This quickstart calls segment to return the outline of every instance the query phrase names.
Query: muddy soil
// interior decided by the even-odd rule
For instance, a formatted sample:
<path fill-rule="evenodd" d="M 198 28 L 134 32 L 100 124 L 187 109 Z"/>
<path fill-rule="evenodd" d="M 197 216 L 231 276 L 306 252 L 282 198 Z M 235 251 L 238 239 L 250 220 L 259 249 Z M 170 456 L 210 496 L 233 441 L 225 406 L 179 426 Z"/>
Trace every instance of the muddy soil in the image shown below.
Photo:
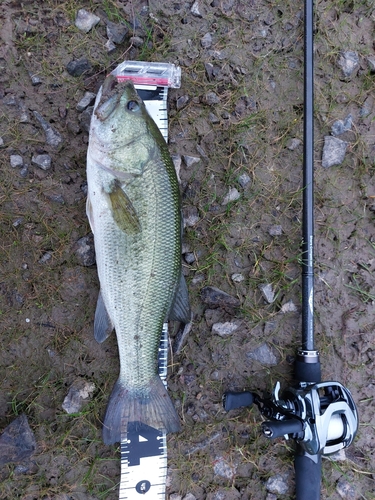
<path fill-rule="evenodd" d="M 168 494 L 171 498 L 222 499 L 286 499 L 294 496 L 293 443 L 279 439 L 268 442 L 260 433 L 261 416 L 256 408 L 224 412 L 221 401 L 224 390 L 271 390 L 278 379 L 285 388 L 292 382 L 293 361 L 301 336 L 301 296 L 300 273 L 303 93 L 303 3 L 287 0 L 278 4 L 264 0 L 242 0 L 183 2 L 88 0 L 2 0 L 0 7 L 0 203 L 0 339 L 0 430 L 25 413 L 38 447 L 29 459 L 0 466 L 0 499 L 86 500 L 118 498 L 120 472 L 119 449 L 101 442 L 101 424 L 107 399 L 118 374 L 118 356 L 115 335 L 99 346 L 93 338 L 93 320 L 99 285 L 95 264 L 82 260 L 78 241 L 91 233 L 85 213 L 86 189 L 86 155 L 91 107 L 83 111 L 76 108 L 86 91 L 96 93 L 108 73 L 124 59 L 174 62 L 182 68 L 182 88 L 169 91 L 170 152 L 183 158 L 180 171 L 184 215 L 186 221 L 183 262 L 194 315 L 192 330 L 180 354 L 170 359 L 169 389 L 182 421 L 182 433 L 168 437 Z M 316 278 L 315 315 L 317 346 L 321 353 L 323 380 L 338 380 L 350 389 L 359 408 L 360 426 L 354 444 L 341 455 L 323 461 L 322 499 L 374 499 L 375 442 L 374 417 L 375 248 L 374 213 L 375 97 L 374 8 L 371 0 L 333 2 L 321 0 L 316 4 L 315 63 L 315 151 L 316 155 L 315 238 Z M 322 148 L 335 120 L 345 120 L 350 113 L 353 126 L 338 137 L 347 143 L 345 158 L 339 165 L 322 167 Z M 68 415 L 61 406 L 73 382 L 80 379 L 96 384 L 91 400 L 79 412 Z M 205 286 L 217 287 L 239 300 L 239 307 L 214 307 L 204 302 L 201 293 Z M 74 25 L 80 7 L 96 14 L 101 21 L 86 34 Z M 109 53 L 107 47 L 109 22 L 126 29 L 125 37 Z M 356 63 L 345 76 L 339 60 L 348 51 L 356 53 Z M 83 59 L 83 73 L 74 77 L 69 62 Z M 275 300 L 267 302 L 258 285 L 271 285 Z M 218 323 L 233 324 L 232 333 L 220 337 Z M 280 473 L 282 486 L 273 490 L 268 480 Z"/>

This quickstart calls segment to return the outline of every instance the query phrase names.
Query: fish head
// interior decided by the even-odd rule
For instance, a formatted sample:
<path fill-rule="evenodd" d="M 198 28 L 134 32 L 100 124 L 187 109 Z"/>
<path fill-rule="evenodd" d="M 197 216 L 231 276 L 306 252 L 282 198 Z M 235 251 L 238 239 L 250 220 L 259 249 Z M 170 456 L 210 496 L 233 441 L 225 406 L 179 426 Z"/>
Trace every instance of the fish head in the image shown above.
<path fill-rule="evenodd" d="M 155 123 L 149 115 L 143 102 L 131 81 L 118 81 L 115 76 L 109 75 L 104 82 L 98 94 L 95 106 L 90 129 L 90 144 L 94 150 L 92 156 L 99 159 L 104 168 L 118 172 L 125 171 L 131 173 L 137 173 L 147 161 L 152 153 L 155 135 L 159 141 L 161 135 Z M 121 178 L 121 174 L 116 177 Z"/>

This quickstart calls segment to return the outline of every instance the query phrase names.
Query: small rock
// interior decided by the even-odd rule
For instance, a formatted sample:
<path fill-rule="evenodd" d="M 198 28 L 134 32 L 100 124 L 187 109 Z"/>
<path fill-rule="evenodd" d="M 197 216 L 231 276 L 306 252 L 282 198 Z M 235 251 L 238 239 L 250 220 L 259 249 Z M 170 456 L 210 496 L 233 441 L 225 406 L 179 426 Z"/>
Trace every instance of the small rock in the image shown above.
<path fill-rule="evenodd" d="M 356 74 L 359 68 L 359 60 L 358 53 L 354 51 L 344 51 L 341 52 L 337 62 L 338 65 L 341 69 L 345 78 L 348 79 Z"/>
<path fill-rule="evenodd" d="M 39 85 L 43 82 L 42 81 L 39 76 L 30 72 L 29 71 L 29 75 L 31 80 L 32 85 L 35 86 Z"/>
<path fill-rule="evenodd" d="M 230 188 L 227 194 L 224 198 L 222 202 L 223 207 L 224 206 L 231 202 L 238 200 L 241 196 L 241 195 L 236 188 Z"/>
<path fill-rule="evenodd" d="M 235 273 L 231 275 L 232 282 L 239 283 L 245 280 L 244 276 L 240 273 Z"/>
<path fill-rule="evenodd" d="M 187 207 L 183 209 L 183 219 L 184 227 L 193 227 L 197 224 L 199 220 L 199 216 L 198 211 L 196 207 Z"/>
<path fill-rule="evenodd" d="M 278 500 L 278 499 L 277 495 L 276 495 L 272 493 L 268 493 L 266 497 L 266 500 Z"/>
<path fill-rule="evenodd" d="M 78 112 L 82 112 L 83 111 L 89 106 L 92 104 L 96 97 L 96 94 L 95 94 L 91 92 L 86 92 L 83 97 L 78 103 L 76 107 L 76 109 Z"/>
<path fill-rule="evenodd" d="M 204 102 L 209 105 L 215 105 L 219 103 L 220 103 L 220 99 L 216 93 L 211 91 L 209 92 L 207 92 L 204 97 Z"/>
<path fill-rule="evenodd" d="M 177 110 L 184 108 L 189 101 L 189 96 L 187 95 L 183 95 L 179 97 L 178 97 L 176 102 L 176 106 Z"/>
<path fill-rule="evenodd" d="M 76 243 L 74 247 L 74 251 L 78 261 L 80 265 L 87 267 L 94 265 L 96 260 L 95 255 L 95 251 L 93 234 L 91 233 L 79 239 Z"/>
<path fill-rule="evenodd" d="M 287 142 L 286 147 L 291 150 L 294 150 L 298 148 L 302 143 L 302 142 L 300 139 L 296 138 L 292 138 Z"/>
<path fill-rule="evenodd" d="M 374 56 L 370 56 L 366 58 L 368 63 L 369 68 L 371 73 L 375 73 L 375 58 Z"/>
<path fill-rule="evenodd" d="M 190 10 L 193 15 L 194 16 L 198 17 L 202 17 L 202 16 L 199 9 L 199 2 L 200 1 L 196 0 L 192 6 Z"/>
<path fill-rule="evenodd" d="M 28 174 L 28 165 L 24 165 L 21 169 L 19 173 L 19 174 L 22 178 L 26 178 Z"/>
<path fill-rule="evenodd" d="M 336 486 L 336 490 L 340 496 L 342 498 L 346 500 L 356 500 L 359 498 L 356 494 L 355 488 L 354 487 L 345 477 L 341 477 L 338 481 Z"/>
<path fill-rule="evenodd" d="M 337 136 L 342 134 L 346 132 L 347 131 L 351 130 L 352 126 L 352 115 L 350 114 L 344 119 L 346 120 L 338 120 L 334 122 L 331 128 L 331 131 L 332 135 Z"/>
<path fill-rule="evenodd" d="M 5 144 L 3 139 L 1 136 L 0 139 L 0 148 L 4 146 L 4 145 Z"/>
<path fill-rule="evenodd" d="M 247 358 L 255 360 L 264 365 L 274 366 L 278 364 L 278 360 L 276 356 L 272 350 L 266 342 L 257 348 L 250 352 L 246 353 Z"/>
<path fill-rule="evenodd" d="M 180 173 L 182 160 L 181 155 L 177 155 L 171 155 L 171 158 L 173 162 L 177 177 L 179 183 L 181 184 L 181 182 Z"/>
<path fill-rule="evenodd" d="M 212 36 L 210 33 L 206 33 L 202 38 L 200 43 L 203 48 L 210 48 L 212 45 Z"/>
<path fill-rule="evenodd" d="M 192 252 L 188 252 L 184 254 L 184 259 L 186 263 L 190 265 L 194 263 L 196 260 L 195 254 Z"/>
<path fill-rule="evenodd" d="M 73 383 L 70 388 L 68 393 L 63 402 L 62 407 L 68 414 L 77 413 L 81 410 L 84 405 L 88 402 L 92 395 L 95 390 L 95 384 L 88 382 L 84 379 L 78 377 Z"/>
<path fill-rule="evenodd" d="M 337 462 L 345 462 L 347 459 L 345 451 L 345 449 L 343 448 L 338 451 L 334 453 L 329 455 L 329 460 Z"/>
<path fill-rule="evenodd" d="M 34 435 L 29 426 L 27 418 L 25 414 L 23 414 L 18 417 L 5 428 L 0 437 L 0 465 L 2 465 L 13 462 L 18 462 L 26 459 L 32 456 L 36 449 L 36 441 Z"/>
<path fill-rule="evenodd" d="M 271 284 L 260 284 L 258 287 L 262 294 L 265 300 L 270 304 L 271 304 L 274 302 L 275 298 L 275 294 L 274 292 Z"/>
<path fill-rule="evenodd" d="M 24 163 L 23 158 L 22 156 L 18 155 L 11 155 L 10 158 L 10 164 L 12 168 L 22 167 Z"/>
<path fill-rule="evenodd" d="M 215 124 L 220 123 L 220 120 L 214 113 L 210 112 L 208 117 L 211 123 Z"/>
<path fill-rule="evenodd" d="M 236 308 L 240 307 L 241 303 L 238 299 L 215 287 L 208 286 L 201 289 L 201 297 L 203 302 L 207 305 L 212 308 L 216 308 L 220 307 L 225 309 L 230 308 L 228 309 Z"/>
<path fill-rule="evenodd" d="M 268 231 L 271 236 L 281 236 L 283 232 L 282 227 L 281 225 L 271 225 L 273 226 L 269 227 Z"/>
<path fill-rule="evenodd" d="M 34 155 L 31 161 L 40 168 L 46 171 L 50 169 L 51 167 L 51 160 L 52 162 L 50 155 L 46 154 L 42 154 L 38 155 Z"/>
<path fill-rule="evenodd" d="M 106 23 L 106 30 L 108 39 L 117 45 L 122 43 L 123 42 L 128 30 L 127 26 L 121 23 L 115 23 L 108 21 Z"/>
<path fill-rule="evenodd" d="M 233 480 L 235 476 L 237 467 L 231 462 L 227 461 L 224 457 L 220 456 L 216 456 L 214 463 L 214 471 L 215 475 L 222 477 L 229 480 Z"/>
<path fill-rule="evenodd" d="M 116 46 L 110 39 L 108 40 L 107 41 L 105 45 L 106 50 L 107 49 L 108 54 L 112 53 L 115 49 L 116 51 Z"/>
<path fill-rule="evenodd" d="M 82 75 L 84 73 L 90 70 L 91 70 L 91 65 L 87 59 L 87 58 L 83 57 L 82 58 L 75 60 L 70 61 L 67 65 L 66 69 L 69 74 L 74 77 L 78 77 Z"/>
<path fill-rule="evenodd" d="M 37 111 L 33 111 L 33 113 L 37 120 L 38 120 L 44 131 L 46 136 L 46 143 L 52 146 L 57 147 L 63 142 L 63 139 L 59 132 L 58 132 L 51 127 L 51 126 Z"/>
<path fill-rule="evenodd" d="M 48 262 L 52 257 L 51 253 L 50 252 L 46 252 L 39 260 L 38 262 L 41 264 L 44 264 Z"/>
<path fill-rule="evenodd" d="M 182 496 L 180 494 L 174 493 L 169 495 L 169 500 L 182 500 Z"/>
<path fill-rule="evenodd" d="M 84 9 L 79 9 L 81 10 L 78 10 L 75 22 L 75 26 L 80 30 L 86 33 L 87 33 L 96 25 L 100 22 L 100 18 L 97 16 L 89 12 Z"/>
<path fill-rule="evenodd" d="M 295 312 L 297 311 L 297 307 L 295 305 L 292 300 L 290 300 L 281 307 L 281 312 L 285 314 L 288 313 Z"/>
<path fill-rule="evenodd" d="M 90 106 L 84 110 L 79 116 L 79 121 L 81 126 L 84 131 L 89 132 L 92 114 L 93 112 L 93 106 Z"/>
<path fill-rule="evenodd" d="M 219 488 L 218 490 L 210 492 L 207 495 L 206 500 L 240 500 L 241 496 L 241 493 L 234 487 L 229 488 Z"/>
<path fill-rule="evenodd" d="M 222 337 L 226 337 L 231 335 L 238 329 L 239 325 L 235 323 L 231 322 L 227 322 L 223 323 L 216 323 L 212 325 L 212 333 L 218 335 Z"/>
<path fill-rule="evenodd" d="M 242 188 L 245 188 L 250 184 L 251 180 L 250 176 L 246 173 L 242 173 L 238 178 L 238 181 Z"/>
<path fill-rule="evenodd" d="M 131 45 L 132 45 L 137 48 L 139 48 L 143 46 L 144 42 L 143 38 L 142 38 L 138 36 L 131 36 L 129 40 Z"/>
<path fill-rule="evenodd" d="M 348 143 L 339 139 L 335 137 L 329 136 L 325 136 L 322 159 L 322 165 L 324 168 L 328 168 L 334 165 L 340 165 L 344 160 Z"/>
<path fill-rule="evenodd" d="M 269 492 L 280 495 L 283 495 L 287 493 L 289 488 L 288 487 L 288 475 L 286 474 L 277 474 L 273 476 L 272 476 L 267 480 L 266 484 L 266 488 Z"/>
<path fill-rule="evenodd" d="M 195 157 L 186 155 L 183 155 L 183 159 L 185 163 L 188 168 L 192 167 L 192 166 L 200 161 L 200 159 L 199 157 Z"/>
<path fill-rule="evenodd" d="M 196 497 L 191 493 L 187 493 L 183 498 L 183 500 L 196 500 Z"/>

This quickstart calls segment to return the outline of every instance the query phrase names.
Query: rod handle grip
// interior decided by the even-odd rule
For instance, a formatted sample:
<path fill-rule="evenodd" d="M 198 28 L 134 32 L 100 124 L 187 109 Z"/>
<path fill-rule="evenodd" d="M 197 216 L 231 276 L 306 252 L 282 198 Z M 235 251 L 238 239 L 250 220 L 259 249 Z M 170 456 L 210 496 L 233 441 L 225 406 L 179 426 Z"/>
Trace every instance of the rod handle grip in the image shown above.
<path fill-rule="evenodd" d="M 294 460 L 296 493 L 296 500 L 320 500 L 321 480 L 321 474 L 322 458 L 320 454 L 312 457 L 306 454 L 298 447 Z"/>
<path fill-rule="evenodd" d="M 228 411 L 242 407 L 248 407 L 252 405 L 254 401 L 254 396 L 251 392 L 246 391 L 242 392 L 226 392 L 223 397 L 223 405 L 225 410 Z"/>

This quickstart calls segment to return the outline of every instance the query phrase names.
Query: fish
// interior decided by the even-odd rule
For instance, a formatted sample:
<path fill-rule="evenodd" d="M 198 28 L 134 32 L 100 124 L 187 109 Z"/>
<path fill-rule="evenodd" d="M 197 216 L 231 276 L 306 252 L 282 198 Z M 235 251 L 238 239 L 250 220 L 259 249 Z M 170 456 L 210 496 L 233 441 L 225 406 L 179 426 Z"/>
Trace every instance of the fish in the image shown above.
<path fill-rule="evenodd" d="M 94 336 L 99 343 L 104 342 L 114 329 L 116 333 L 120 363 L 120 372 L 108 402 L 103 425 L 103 441 L 107 444 L 120 442 L 129 423 L 144 424 L 168 433 L 180 431 L 179 417 L 164 385 L 158 374 L 158 351 L 163 323 L 169 320 L 187 324 L 191 319 L 188 291 L 181 265 L 182 218 L 179 186 L 173 162 L 162 134 L 146 109 L 132 82 L 118 82 L 114 75 L 109 75 L 98 92 L 91 121 L 87 154 L 87 180 L 88 190 L 86 212 L 93 233 L 100 290 L 94 318 Z"/>

